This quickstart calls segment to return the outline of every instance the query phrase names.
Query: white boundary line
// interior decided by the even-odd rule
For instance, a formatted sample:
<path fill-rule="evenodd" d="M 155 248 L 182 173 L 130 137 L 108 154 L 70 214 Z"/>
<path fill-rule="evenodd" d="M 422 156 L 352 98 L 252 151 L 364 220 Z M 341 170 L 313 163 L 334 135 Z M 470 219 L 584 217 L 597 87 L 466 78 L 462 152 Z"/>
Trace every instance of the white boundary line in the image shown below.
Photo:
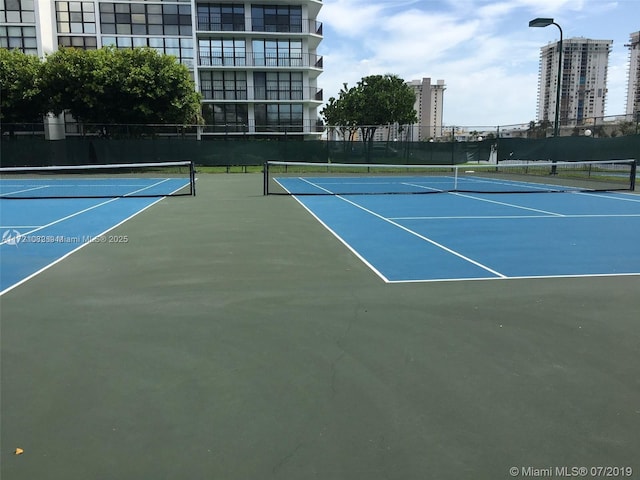
<path fill-rule="evenodd" d="M 523 210 L 536 212 L 552 216 L 563 217 L 565 216 L 559 213 L 542 210 L 509 203 L 505 202 L 501 202 L 494 200 L 487 199 L 468 194 L 456 193 L 454 192 L 450 194 L 462 197 L 467 198 L 474 200 L 486 202 Z"/>
<path fill-rule="evenodd" d="M 542 279 L 584 278 L 598 278 L 617 277 L 640 276 L 640 272 L 628 272 L 626 273 L 587 274 L 544 275 L 516 276 L 511 276 L 502 278 L 496 277 L 485 277 L 463 278 L 435 279 L 403 280 L 399 280 L 389 281 L 390 284 L 415 283 L 451 282 L 472 281 L 503 280 L 519 280 Z"/>
<path fill-rule="evenodd" d="M 552 215 L 510 215 L 480 216 L 423 216 L 401 217 L 390 217 L 389 220 L 428 220 L 471 219 L 531 219 L 566 218 L 615 218 L 640 217 L 640 214 L 569 214 L 560 216 Z"/>
<path fill-rule="evenodd" d="M 623 201 L 627 201 L 636 203 L 640 203 L 640 195 L 632 193 L 624 192 L 619 192 L 618 196 L 616 196 L 605 194 L 600 194 L 585 192 L 574 192 L 578 195 L 591 196 L 599 198 L 603 198 Z"/>

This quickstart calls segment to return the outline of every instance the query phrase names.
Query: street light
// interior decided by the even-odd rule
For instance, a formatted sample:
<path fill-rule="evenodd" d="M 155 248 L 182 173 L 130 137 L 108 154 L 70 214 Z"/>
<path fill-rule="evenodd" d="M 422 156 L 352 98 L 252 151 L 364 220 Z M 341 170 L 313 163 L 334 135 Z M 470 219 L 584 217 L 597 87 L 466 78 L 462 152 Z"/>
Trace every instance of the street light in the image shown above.
<path fill-rule="evenodd" d="M 559 137 L 559 123 L 560 101 L 561 90 L 562 72 L 562 68 L 563 32 L 559 24 L 555 23 L 553 18 L 535 18 L 529 22 L 529 27 L 546 27 L 550 25 L 555 25 L 560 30 L 560 39 L 558 43 L 558 71 L 557 80 L 556 103 L 555 114 L 554 133 L 554 137 Z"/>

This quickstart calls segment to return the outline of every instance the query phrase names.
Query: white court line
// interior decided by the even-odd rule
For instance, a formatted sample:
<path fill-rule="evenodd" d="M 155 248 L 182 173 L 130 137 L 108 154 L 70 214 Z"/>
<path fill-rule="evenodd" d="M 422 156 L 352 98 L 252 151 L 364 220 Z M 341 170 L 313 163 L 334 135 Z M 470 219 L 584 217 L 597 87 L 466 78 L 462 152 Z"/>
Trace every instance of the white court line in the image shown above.
<path fill-rule="evenodd" d="M 585 192 L 576 192 L 577 195 L 592 196 L 598 198 L 603 198 L 616 200 L 623 201 L 627 201 L 636 203 L 640 203 L 640 195 L 626 192 L 620 192 L 619 195 L 621 196 L 616 196 L 604 194 L 600 194 Z M 628 197 L 622 197 L 622 195 L 626 195 Z"/>
<path fill-rule="evenodd" d="M 472 219 L 538 219 L 542 218 L 546 219 L 551 218 L 607 218 L 630 217 L 640 217 L 640 214 L 568 214 L 560 216 L 544 215 L 515 215 L 477 216 L 421 216 L 399 217 L 388 217 L 392 220 L 425 220 Z"/>
<path fill-rule="evenodd" d="M 408 185 L 406 186 L 416 187 L 425 190 L 427 190 L 435 192 L 440 192 L 444 194 L 445 190 L 426 186 L 413 183 L 403 182 L 400 183 L 403 185 Z M 436 183 L 438 182 L 434 182 L 434 184 Z"/>
<path fill-rule="evenodd" d="M 429 279 L 407 280 L 397 280 L 386 282 L 392 284 L 415 283 L 450 282 L 474 281 L 501 280 L 521 280 L 544 279 L 578 278 L 598 278 L 617 277 L 640 276 L 640 272 L 633 272 L 629 273 L 617 273 L 595 274 L 583 274 L 549 275 L 543 275 L 537 276 L 533 275 L 529 276 L 495 277 L 454 278 L 442 279 Z"/>
<path fill-rule="evenodd" d="M 18 229 L 33 228 L 37 228 L 42 226 L 40 225 L 0 225 L 0 229 Z"/>
<path fill-rule="evenodd" d="M 548 215 L 560 217 L 564 217 L 565 215 L 555 212 L 532 208 L 519 205 L 482 198 L 467 194 L 457 193 L 454 192 L 450 194 L 462 197 L 485 202 L 490 203 L 506 206 L 513 208 L 536 212 L 541 213 Z"/>
<path fill-rule="evenodd" d="M 41 189 L 47 188 L 50 186 L 46 185 L 41 186 L 15 191 L 0 194 L 0 197 L 7 197 L 15 194 L 28 192 Z"/>
<path fill-rule="evenodd" d="M 406 232 L 419 238 L 447 252 L 495 275 L 501 278 L 507 278 L 507 276 L 462 254 L 443 245 L 408 228 L 381 215 L 358 204 L 339 195 L 334 196 L 348 203 Z M 301 179 L 312 185 L 330 193 L 328 190 L 304 179 Z"/>

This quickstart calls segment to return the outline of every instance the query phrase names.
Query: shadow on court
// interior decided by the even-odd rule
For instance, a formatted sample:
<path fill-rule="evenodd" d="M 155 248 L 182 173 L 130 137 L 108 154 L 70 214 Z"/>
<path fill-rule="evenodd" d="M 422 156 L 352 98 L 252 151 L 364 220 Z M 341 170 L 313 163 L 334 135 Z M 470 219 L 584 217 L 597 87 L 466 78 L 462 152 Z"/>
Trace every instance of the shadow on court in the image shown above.
<path fill-rule="evenodd" d="M 197 197 L 166 199 L 113 231 L 128 236 L 127 244 L 91 244 L 2 297 L 1 479 L 6 480 L 101 478 L 134 479 L 426 479 L 511 479 L 510 469 L 616 466 L 640 471 L 640 367 L 639 276 L 386 285 L 290 197 L 262 197 L 259 174 L 200 176 Z"/>

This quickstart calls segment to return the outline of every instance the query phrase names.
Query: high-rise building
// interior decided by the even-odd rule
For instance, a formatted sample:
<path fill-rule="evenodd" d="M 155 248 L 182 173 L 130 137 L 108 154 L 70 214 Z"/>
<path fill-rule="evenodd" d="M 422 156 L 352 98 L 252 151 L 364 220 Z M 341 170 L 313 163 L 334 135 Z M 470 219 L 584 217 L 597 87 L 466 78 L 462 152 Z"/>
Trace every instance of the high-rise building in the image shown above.
<path fill-rule="evenodd" d="M 316 20 L 322 5 L 322 0 L 296 0 L 234 1 L 217 2 L 202 0 L 82 0 L 74 1 L 0 0 L 0 48 L 20 48 L 27 53 L 43 56 L 61 46 L 91 49 L 112 45 L 122 48 L 148 46 L 164 53 L 173 55 L 192 72 L 196 86 L 203 96 L 202 113 L 206 124 L 202 130 L 203 135 L 243 135 L 270 136 L 289 135 L 314 138 L 321 134 L 317 127 L 317 109 L 322 103 L 322 90 L 318 88 L 317 80 L 322 71 L 322 57 L 318 56 L 317 49 L 322 39 L 322 24 Z"/>
<path fill-rule="evenodd" d="M 640 114 L 640 31 L 631 34 L 629 44 L 625 45 L 629 48 L 629 65 L 626 108 L 626 114 L 631 116 L 633 119 L 637 119 Z"/>
<path fill-rule="evenodd" d="M 424 78 L 421 80 L 414 80 L 407 83 L 414 90 L 416 97 L 414 108 L 417 111 L 418 123 L 413 126 L 412 137 L 412 141 L 420 141 L 440 137 L 442 136 L 443 117 L 443 105 L 445 86 L 444 80 L 439 80 L 434 84 L 431 83 L 431 78 Z"/>
<path fill-rule="evenodd" d="M 608 58 L 612 44 L 612 40 L 596 40 L 579 37 L 563 40 L 560 105 L 559 116 L 561 126 L 572 126 L 590 123 L 594 118 L 604 116 L 606 103 Z M 554 41 L 541 49 L 539 75 L 537 117 L 538 121 L 546 120 L 551 122 L 555 121 L 558 66 L 558 44 Z"/>

